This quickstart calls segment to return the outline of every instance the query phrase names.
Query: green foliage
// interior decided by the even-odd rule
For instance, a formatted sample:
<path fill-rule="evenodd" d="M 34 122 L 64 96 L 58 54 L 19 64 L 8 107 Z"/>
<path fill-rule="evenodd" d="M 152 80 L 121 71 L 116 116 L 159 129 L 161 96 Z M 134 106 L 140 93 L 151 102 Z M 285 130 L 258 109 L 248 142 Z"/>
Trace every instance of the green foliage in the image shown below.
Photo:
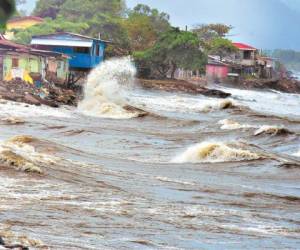
<path fill-rule="evenodd" d="M 109 55 L 112 54 L 120 55 L 127 54 L 129 50 L 129 40 L 127 31 L 123 28 L 123 18 L 125 15 L 126 9 L 125 0 L 84 0 L 86 1 L 78 0 L 39 0 L 34 11 L 34 14 L 42 17 L 49 17 L 53 19 L 59 18 L 68 22 L 72 22 L 80 24 L 85 23 L 88 27 L 80 31 L 81 34 L 96 37 L 100 34 L 102 39 L 109 40 L 114 43 L 114 49 L 109 49 Z"/>
<path fill-rule="evenodd" d="M 127 19 L 123 21 L 124 28 L 127 32 L 129 37 L 131 49 L 134 51 L 138 51 L 147 49 L 154 45 L 157 40 L 160 33 L 168 31 L 170 28 L 169 17 L 165 12 L 160 12 L 156 9 L 151 9 L 148 5 L 138 4 L 133 10 L 129 11 Z"/>
<path fill-rule="evenodd" d="M 25 30 L 12 30 L 15 34 L 15 41 L 21 43 L 25 44 L 29 44 L 31 40 L 32 36 L 38 35 L 42 35 L 51 34 L 57 32 L 61 32 L 66 31 L 70 32 L 79 33 L 88 28 L 88 25 L 84 23 L 76 23 L 68 21 L 63 20 L 65 19 L 60 18 L 53 20 L 49 18 L 47 19 L 46 19 L 44 23 L 37 25 L 31 27 Z"/>
<path fill-rule="evenodd" d="M 60 15 L 69 20 L 78 21 L 87 21 L 82 19 L 92 18 L 99 13 L 104 14 L 109 14 L 113 16 L 120 16 L 125 13 L 126 6 L 124 0 L 83 0 L 85 1 L 79 0 L 39 0 L 34 11 L 34 14 L 42 17 L 46 17 L 55 18 Z"/>
<path fill-rule="evenodd" d="M 148 17 L 151 24 L 156 33 L 164 32 L 170 29 L 170 22 L 169 24 L 170 17 L 167 13 L 163 12 L 159 12 L 156 8 L 152 9 L 149 6 L 141 4 L 138 4 L 133 10 L 129 12 L 129 19 L 132 17 L 141 16 Z"/>
<path fill-rule="evenodd" d="M 209 45 L 208 48 L 209 53 L 212 54 L 220 56 L 221 59 L 226 56 L 230 55 L 233 53 L 237 52 L 237 48 L 233 45 L 231 41 L 227 39 L 218 37 L 212 40 Z"/>
<path fill-rule="evenodd" d="M 166 77 L 168 72 L 171 71 L 171 78 L 173 78 L 175 72 L 178 68 L 191 69 L 201 69 L 206 62 L 206 57 L 203 52 L 199 48 L 199 40 L 196 34 L 186 31 L 181 31 L 177 28 L 173 28 L 168 31 L 163 33 L 153 47 L 147 50 L 134 53 L 134 56 L 138 63 L 140 67 L 149 67 L 154 75 L 158 73 L 160 77 Z"/>
<path fill-rule="evenodd" d="M 216 23 L 218 24 L 213 24 L 197 25 L 192 31 L 192 32 L 196 33 L 201 42 L 200 46 L 205 50 L 208 51 L 210 48 L 210 46 L 213 41 L 214 40 L 218 38 L 223 38 L 230 32 L 233 27 L 224 24 L 220 24 Z"/>
<path fill-rule="evenodd" d="M 178 68 L 182 68 L 192 70 L 202 70 L 207 61 L 207 53 L 214 53 L 222 57 L 235 51 L 235 48 L 230 41 L 224 38 L 233 27 L 222 24 L 213 24 L 197 26 L 192 32 L 185 31 L 181 31 L 177 28 L 172 28 L 169 21 L 169 15 L 156 9 L 143 4 L 139 4 L 131 10 L 126 9 L 125 0 L 38 0 L 33 14 L 45 18 L 45 22 L 25 30 L 15 30 L 15 41 L 22 43 L 29 43 L 32 36 L 67 31 L 95 37 L 99 36 L 105 40 L 109 40 L 113 43 L 107 48 L 107 56 L 120 56 L 133 54 L 139 66 L 150 69 L 153 74 L 162 77 L 166 77 L 167 73 L 171 71 L 171 77 L 174 77 L 174 73 Z"/>
<path fill-rule="evenodd" d="M 55 19 L 58 14 L 62 5 L 67 1 L 65 0 L 38 0 L 35 8 L 33 14 L 44 18 L 47 17 L 49 17 Z"/>

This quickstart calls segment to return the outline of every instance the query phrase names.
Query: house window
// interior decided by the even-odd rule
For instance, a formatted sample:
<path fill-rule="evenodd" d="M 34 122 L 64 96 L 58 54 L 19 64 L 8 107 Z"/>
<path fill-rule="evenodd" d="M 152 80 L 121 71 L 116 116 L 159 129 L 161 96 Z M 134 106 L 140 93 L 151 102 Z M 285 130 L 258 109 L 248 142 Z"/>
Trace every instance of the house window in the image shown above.
<path fill-rule="evenodd" d="M 14 68 L 18 68 L 19 66 L 19 59 L 17 58 L 12 58 L 12 67 Z"/>
<path fill-rule="evenodd" d="M 89 54 L 90 54 L 90 48 L 86 47 L 74 47 L 74 53 Z"/>
<path fill-rule="evenodd" d="M 247 60 L 251 59 L 251 52 L 253 51 L 244 51 L 244 59 Z"/>

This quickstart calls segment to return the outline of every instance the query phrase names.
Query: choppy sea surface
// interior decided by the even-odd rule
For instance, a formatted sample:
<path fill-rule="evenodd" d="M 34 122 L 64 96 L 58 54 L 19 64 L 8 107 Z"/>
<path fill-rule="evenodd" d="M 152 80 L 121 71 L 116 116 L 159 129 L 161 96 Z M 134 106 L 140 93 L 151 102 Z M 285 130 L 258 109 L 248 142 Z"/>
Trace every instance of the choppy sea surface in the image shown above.
<path fill-rule="evenodd" d="M 233 94 L 229 99 L 215 99 L 202 96 L 146 91 L 136 87 L 134 76 L 135 71 L 128 59 L 109 61 L 93 72 L 87 82 L 84 99 L 77 108 L 63 107 L 56 109 L 3 101 L 0 102 L 0 235 L 9 243 L 20 242 L 34 249 L 300 249 L 300 95 L 269 91 L 259 92 L 212 86 Z M 125 103 L 148 112 L 147 116 L 139 117 L 140 110 L 130 111 L 122 108 Z"/>

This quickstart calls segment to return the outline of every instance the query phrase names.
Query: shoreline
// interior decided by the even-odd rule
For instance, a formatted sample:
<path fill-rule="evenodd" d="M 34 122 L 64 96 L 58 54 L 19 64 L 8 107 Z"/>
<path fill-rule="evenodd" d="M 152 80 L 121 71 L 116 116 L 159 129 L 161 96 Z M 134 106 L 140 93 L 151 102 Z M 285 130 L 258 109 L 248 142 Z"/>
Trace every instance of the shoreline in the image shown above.
<path fill-rule="evenodd" d="M 8 82 L 0 82 L 0 99 L 39 106 L 44 105 L 56 108 L 60 107 L 61 105 L 76 106 L 82 97 L 82 88 L 78 87 L 68 88 L 65 86 L 47 83 L 43 83 L 42 87 L 37 87 L 19 80 Z M 220 90 L 208 88 L 209 82 L 205 80 L 199 81 L 193 81 L 173 79 L 152 79 L 136 78 L 136 84 L 144 89 L 177 93 L 182 93 L 194 95 L 200 95 L 217 98 L 227 98 L 231 96 L 231 94 Z M 296 80 L 288 79 L 275 80 L 257 79 L 245 79 L 238 82 L 225 81 L 221 83 L 213 83 L 220 86 L 221 86 L 246 90 L 263 91 L 278 91 L 291 94 L 300 94 L 300 82 Z"/>

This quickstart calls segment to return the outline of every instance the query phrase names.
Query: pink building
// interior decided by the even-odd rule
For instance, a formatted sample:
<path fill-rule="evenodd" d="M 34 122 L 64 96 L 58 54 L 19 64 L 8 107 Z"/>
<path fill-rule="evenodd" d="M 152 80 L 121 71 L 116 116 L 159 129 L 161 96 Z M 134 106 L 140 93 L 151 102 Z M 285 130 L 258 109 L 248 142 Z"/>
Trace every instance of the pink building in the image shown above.
<path fill-rule="evenodd" d="M 221 80 L 227 78 L 228 72 L 229 74 L 229 69 L 228 65 L 222 62 L 217 58 L 212 56 L 209 56 L 208 60 L 208 64 L 206 66 L 206 78 L 209 80 Z"/>

